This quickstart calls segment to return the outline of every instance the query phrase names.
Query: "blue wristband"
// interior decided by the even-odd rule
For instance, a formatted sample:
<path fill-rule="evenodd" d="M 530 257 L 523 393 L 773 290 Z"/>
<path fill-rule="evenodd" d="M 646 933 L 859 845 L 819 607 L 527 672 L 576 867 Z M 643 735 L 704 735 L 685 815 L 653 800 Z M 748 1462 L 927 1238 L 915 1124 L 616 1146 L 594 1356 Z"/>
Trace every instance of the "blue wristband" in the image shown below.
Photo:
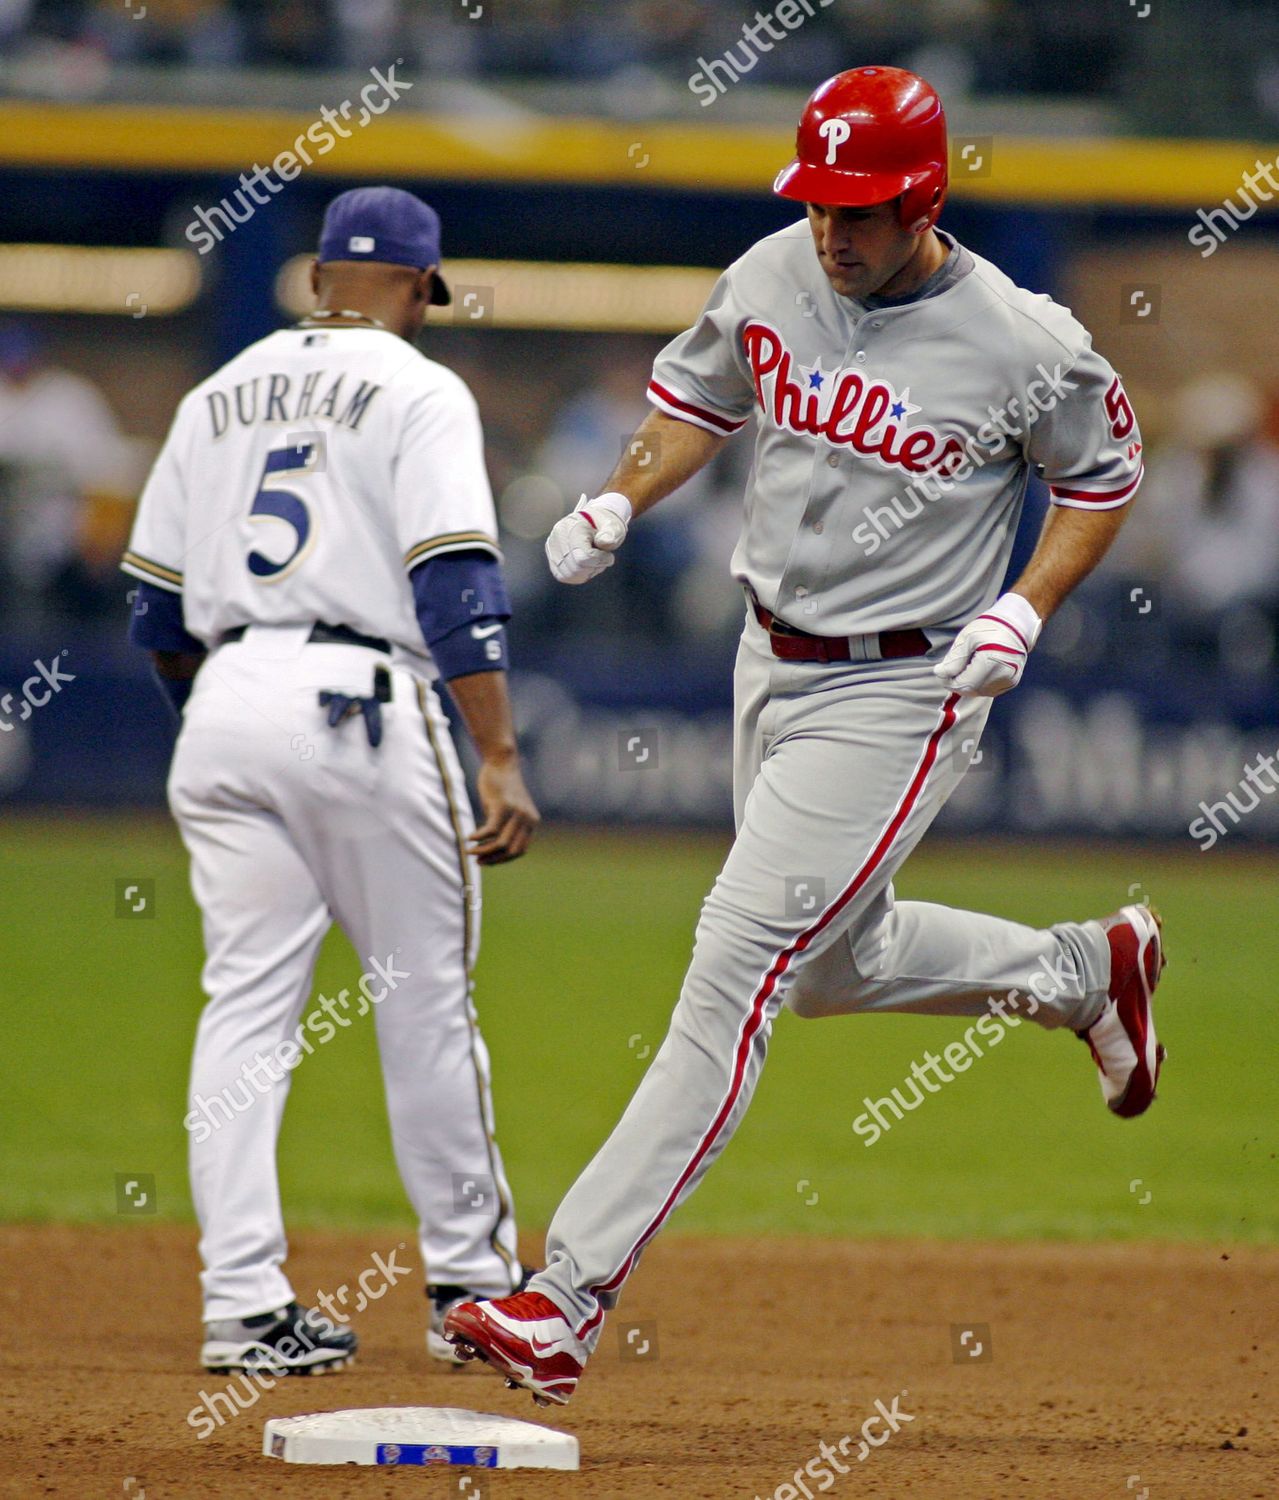
<path fill-rule="evenodd" d="M 505 628 L 501 621 L 481 621 L 462 627 L 430 644 L 431 654 L 444 680 L 480 672 L 505 671 L 508 667 L 508 654 Z"/>
<path fill-rule="evenodd" d="M 429 559 L 414 568 L 410 575 L 417 617 L 427 644 L 431 645 L 463 625 L 485 620 L 508 620 L 511 615 L 511 607 L 500 563 L 488 552 L 472 549 Z"/>
<path fill-rule="evenodd" d="M 472 549 L 429 559 L 410 573 L 418 622 L 443 679 L 481 672 L 506 670 L 509 664 L 504 622 L 510 618 L 511 607 L 500 563 L 488 552 Z"/>

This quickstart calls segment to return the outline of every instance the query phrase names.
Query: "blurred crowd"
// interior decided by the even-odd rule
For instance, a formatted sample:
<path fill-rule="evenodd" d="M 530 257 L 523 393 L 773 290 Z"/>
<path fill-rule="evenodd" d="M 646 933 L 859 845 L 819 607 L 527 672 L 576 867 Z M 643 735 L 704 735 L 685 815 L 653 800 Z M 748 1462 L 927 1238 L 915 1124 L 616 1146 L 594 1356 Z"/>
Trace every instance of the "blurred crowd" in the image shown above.
<path fill-rule="evenodd" d="M 702 57 L 712 58 L 741 40 L 742 26 L 775 7 L 732 0 L 408 0 L 21 0 L 0 0 L 0 44 L 8 50 L 77 49 L 119 62 L 146 62 L 208 68 L 362 69 L 402 57 L 410 68 L 437 76 L 614 80 L 659 77 L 681 86 Z M 885 0 L 823 0 L 812 5 L 813 16 L 760 56 L 747 81 L 805 85 L 849 65 L 850 57 L 898 64 L 922 71 L 945 91 L 1104 95 L 1134 38 L 1126 7 L 1111 0 L 924 0 L 909 6 Z"/>
<path fill-rule="evenodd" d="M 1240 373 L 1219 370 L 1198 375 L 1180 387 L 1168 401 L 1141 401 L 1148 470 L 1138 497 L 1139 510 L 1132 525 L 1126 525 L 1091 585 L 1093 591 L 1111 590 L 1120 617 L 1134 623 L 1146 620 L 1182 659 L 1218 664 L 1231 676 L 1274 676 L 1279 618 L 1279 392 L 1268 393 Z"/>
<path fill-rule="evenodd" d="M 0 620 L 8 627 L 39 627 L 51 619 L 106 622 L 124 606 L 117 562 L 152 450 L 152 444 L 125 434 L 107 398 L 90 380 L 52 359 L 38 330 L 25 322 L 0 323 Z"/>
<path fill-rule="evenodd" d="M 552 583 L 542 549 L 547 531 L 585 493 L 599 493 L 642 419 L 651 409 L 645 395 L 653 359 L 663 339 L 616 337 L 595 341 L 587 358 L 565 364 L 549 346 L 515 360 L 503 356 L 463 361 L 441 352 L 471 383 L 485 417 L 488 454 L 512 593 L 525 633 L 550 638 L 586 631 L 650 642 L 729 639 L 741 628 L 742 596 L 727 574 L 752 455 L 749 438 L 728 444 L 711 465 L 632 529 L 626 544 L 626 566 L 613 569 L 607 589 L 565 589 Z M 526 370 L 512 389 L 512 370 Z"/>
<path fill-rule="evenodd" d="M 566 82 L 589 89 L 572 107 L 587 112 L 662 108 L 677 101 L 712 103 L 689 82 L 707 60 L 727 56 L 741 64 L 744 85 L 773 84 L 809 90 L 815 81 L 858 62 L 879 61 L 920 71 L 947 97 L 1057 99 L 1112 112 L 1125 128 L 1144 133 L 1241 137 L 1270 130 L 1279 120 L 1279 9 L 1272 0 L 1128 0 L 979 0 L 790 0 L 808 14 L 795 29 L 755 31 L 748 51 L 743 30 L 774 14 L 776 0 L 391 0 L 0 0 L 0 90 L 80 98 L 119 87 L 146 96 L 154 77 L 118 81 L 131 65 L 200 71 L 203 91 L 228 101 L 274 102 L 275 79 L 338 70 L 364 70 L 397 61 L 416 78 L 473 86 L 529 80 L 548 86 L 549 108 L 559 107 L 553 85 Z"/>
<path fill-rule="evenodd" d="M 644 392 L 658 338 L 507 333 L 470 334 L 429 349 L 470 383 L 484 415 L 488 457 L 520 638 L 546 646 L 588 634 L 656 646 L 675 641 L 725 650 L 740 627 L 743 600 L 727 574 L 752 453 L 748 434 L 727 445 L 712 466 L 635 527 L 607 588 L 566 590 L 551 583 L 542 546 L 549 527 L 586 492 L 598 493 L 647 408 Z M 1147 473 L 1134 517 L 1097 573 L 1068 604 L 1045 637 L 1045 650 L 1064 666 L 1087 668 L 1117 654 L 1140 626 L 1143 650 L 1164 651 L 1242 677 L 1274 672 L 1279 624 L 1279 400 L 1236 372 L 1201 374 L 1169 397 L 1137 399 L 1147 443 Z M 52 358 L 34 325 L 13 321 L 0 326 L 0 617 L 7 626 L 74 621 L 118 633 L 125 613 L 125 584 L 115 567 L 154 444 L 123 433 L 106 394 Z"/>

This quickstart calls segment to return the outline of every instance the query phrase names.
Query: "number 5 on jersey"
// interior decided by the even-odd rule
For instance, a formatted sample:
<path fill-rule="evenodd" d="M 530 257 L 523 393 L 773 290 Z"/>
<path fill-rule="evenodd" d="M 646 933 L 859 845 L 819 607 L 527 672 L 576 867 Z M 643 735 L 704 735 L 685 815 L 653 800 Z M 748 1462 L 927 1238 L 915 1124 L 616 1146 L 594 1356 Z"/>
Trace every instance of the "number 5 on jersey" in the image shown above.
<path fill-rule="evenodd" d="M 1109 387 L 1104 398 L 1104 407 L 1110 423 L 1110 430 L 1113 437 L 1118 440 L 1126 439 L 1133 431 L 1136 424 L 1135 414 L 1120 379 L 1117 375 Z"/>
<path fill-rule="evenodd" d="M 287 556 L 277 562 L 256 549 L 249 551 L 247 562 L 250 573 L 264 581 L 277 581 L 300 562 L 311 538 L 312 527 L 311 518 L 306 502 L 294 491 L 266 486 L 272 475 L 310 470 L 315 461 L 319 445 L 309 443 L 270 451 L 267 455 L 262 477 L 249 514 L 251 520 L 277 519 L 287 524 L 294 532 L 294 543 Z"/>

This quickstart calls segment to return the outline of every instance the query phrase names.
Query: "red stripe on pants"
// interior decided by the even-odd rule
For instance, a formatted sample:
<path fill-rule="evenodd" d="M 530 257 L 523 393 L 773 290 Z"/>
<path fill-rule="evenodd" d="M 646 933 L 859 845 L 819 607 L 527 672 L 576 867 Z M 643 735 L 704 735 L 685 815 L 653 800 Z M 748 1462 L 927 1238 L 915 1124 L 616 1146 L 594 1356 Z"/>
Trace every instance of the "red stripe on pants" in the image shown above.
<path fill-rule="evenodd" d="M 743 1025 L 735 1051 L 730 1085 L 726 1096 L 688 1164 L 662 1205 L 611 1278 L 590 1288 L 591 1295 L 616 1290 L 631 1272 L 636 1259 L 670 1214 L 683 1189 L 720 1135 L 741 1092 L 752 1043 L 762 1027 L 769 1000 L 794 957 L 803 951 L 844 910 L 883 861 L 914 806 L 936 761 L 941 738 L 955 722 L 958 693 L 946 697 L 938 724 L 931 733 L 924 752 L 899 805 L 868 856 L 844 890 L 811 927 L 777 955 L 757 991 Z M 585 1337 L 603 1317 L 603 1309 L 599 1307 L 578 1329 L 578 1338 Z"/>

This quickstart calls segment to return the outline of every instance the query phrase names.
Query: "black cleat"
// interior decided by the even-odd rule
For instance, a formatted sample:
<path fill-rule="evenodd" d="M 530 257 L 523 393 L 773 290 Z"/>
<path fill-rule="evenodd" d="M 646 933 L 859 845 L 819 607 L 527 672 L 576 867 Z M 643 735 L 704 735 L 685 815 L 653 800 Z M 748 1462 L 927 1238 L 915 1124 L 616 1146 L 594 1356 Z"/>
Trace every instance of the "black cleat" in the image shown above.
<path fill-rule="evenodd" d="M 355 1333 L 348 1328 L 339 1326 L 322 1313 L 304 1308 L 295 1301 L 281 1309 L 241 1320 L 233 1319 L 206 1323 L 200 1362 L 209 1373 L 258 1372 L 276 1375 L 305 1375 L 329 1373 L 351 1362 L 359 1346 Z"/>

